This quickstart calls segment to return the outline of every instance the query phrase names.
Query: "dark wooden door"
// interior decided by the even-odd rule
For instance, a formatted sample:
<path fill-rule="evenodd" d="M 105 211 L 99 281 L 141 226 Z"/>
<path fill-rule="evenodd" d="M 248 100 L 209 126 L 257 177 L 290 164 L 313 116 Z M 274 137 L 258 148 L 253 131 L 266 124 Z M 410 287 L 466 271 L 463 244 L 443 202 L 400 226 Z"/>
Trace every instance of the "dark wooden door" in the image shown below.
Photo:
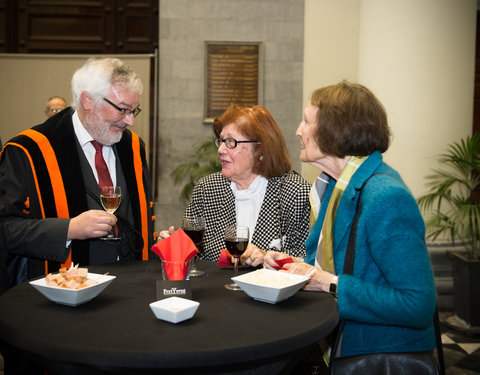
<path fill-rule="evenodd" d="M 158 0 L 4 0 L 0 0 L 0 51 L 14 53 L 49 53 L 116 54 L 141 53 L 153 53 L 158 44 Z"/>

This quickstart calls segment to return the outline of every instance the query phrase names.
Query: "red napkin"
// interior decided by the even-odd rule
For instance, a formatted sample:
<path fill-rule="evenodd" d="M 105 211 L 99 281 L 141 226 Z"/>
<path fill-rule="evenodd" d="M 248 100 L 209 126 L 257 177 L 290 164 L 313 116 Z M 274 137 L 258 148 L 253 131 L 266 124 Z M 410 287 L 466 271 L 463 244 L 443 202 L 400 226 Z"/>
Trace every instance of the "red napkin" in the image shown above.
<path fill-rule="evenodd" d="M 166 272 L 169 280 L 183 280 L 186 276 L 186 272 L 188 272 L 188 266 L 185 266 L 185 262 L 194 257 L 199 252 L 188 235 L 180 228 L 179 228 L 170 236 L 152 246 L 152 251 L 158 255 L 163 260 L 171 262 L 180 262 L 179 266 L 175 264 L 170 264 L 164 269 Z"/>
<path fill-rule="evenodd" d="M 289 258 L 280 259 L 276 260 L 276 262 L 278 265 L 278 267 L 273 267 L 276 269 L 280 269 L 284 270 L 286 269 L 282 266 L 285 264 L 289 263 L 293 263 L 293 258 L 291 257 L 287 257 Z"/>
<path fill-rule="evenodd" d="M 227 249 L 222 249 L 220 253 L 219 259 L 217 263 L 218 266 L 225 267 L 233 266 L 233 264 L 231 260 L 232 256 Z"/>

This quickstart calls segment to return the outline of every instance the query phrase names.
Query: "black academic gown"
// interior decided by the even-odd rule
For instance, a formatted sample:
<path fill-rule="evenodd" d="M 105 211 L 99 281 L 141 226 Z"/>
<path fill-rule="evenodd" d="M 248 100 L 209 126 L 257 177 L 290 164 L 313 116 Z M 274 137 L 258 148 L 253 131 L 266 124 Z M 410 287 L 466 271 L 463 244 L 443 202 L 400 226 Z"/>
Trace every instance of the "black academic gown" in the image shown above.
<path fill-rule="evenodd" d="M 81 265 L 112 263 L 118 259 L 147 259 L 153 255 L 150 250 L 153 243 L 153 231 L 151 195 L 150 184 L 144 144 L 131 132 L 126 129 L 120 142 L 113 146 L 117 161 L 117 179 L 123 190 L 123 202 L 119 211 L 120 232 L 124 238 L 121 244 L 95 240 L 76 240 L 71 242 L 71 247 L 66 248 L 66 239 L 70 217 L 74 217 L 91 208 L 102 209 L 98 200 L 99 192 L 92 172 L 81 149 L 73 129 L 72 117 L 73 111 L 70 107 L 33 128 L 48 139 L 54 152 L 63 183 L 68 209 L 68 217 L 58 218 L 58 204 L 55 200 L 54 190 L 58 191 L 58 179 L 51 177 L 45 160 L 52 157 L 42 152 L 35 141 L 24 135 L 19 135 L 7 142 L 0 156 L 0 269 L 4 280 L 6 271 L 10 267 L 8 286 L 45 274 L 45 260 L 48 260 L 48 272 L 56 271 L 72 250 L 72 261 Z M 0 278 L 0 291 L 6 288 Z"/>

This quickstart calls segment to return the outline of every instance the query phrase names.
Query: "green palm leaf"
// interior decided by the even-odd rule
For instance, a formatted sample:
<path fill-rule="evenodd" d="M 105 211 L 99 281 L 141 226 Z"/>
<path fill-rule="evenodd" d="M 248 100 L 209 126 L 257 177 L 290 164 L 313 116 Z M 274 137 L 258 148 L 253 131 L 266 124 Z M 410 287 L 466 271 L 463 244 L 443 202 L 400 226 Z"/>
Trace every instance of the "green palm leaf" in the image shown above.
<path fill-rule="evenodd" d="M 179 184 L 186 181 L 180 192 L 180 199 L 183 201 L 189 201 L 195 185 L 199 179 L 210 174 L 221 170 L 221 165 L 217 156 L 217 149 L 213 141 L 209 139 L 200 144 L 195 147 L 194 152 L 191 156 L 192 160 L 179 165 L 172 171 L 171 175 L 174 179 L 175 184 Z"/>
<path fill-rule="evenodd" d="M 424 212 L 429 214 L 429 218 L 426 222 L 427 230 L 427 238 L 434 239 L 441 235 L 447 235 L 452 241 L 457 240 L 462 241 L 471 259 L 477 259 L 480 251 L 480 132 L 471 136 L 449 145 L 447 151 L 439 157 L 439 161 L 443 164 L 443 168 L 434 170 L 432 174 L 426 177 L 429 190 L 417 200 L 420 207 Z"/>

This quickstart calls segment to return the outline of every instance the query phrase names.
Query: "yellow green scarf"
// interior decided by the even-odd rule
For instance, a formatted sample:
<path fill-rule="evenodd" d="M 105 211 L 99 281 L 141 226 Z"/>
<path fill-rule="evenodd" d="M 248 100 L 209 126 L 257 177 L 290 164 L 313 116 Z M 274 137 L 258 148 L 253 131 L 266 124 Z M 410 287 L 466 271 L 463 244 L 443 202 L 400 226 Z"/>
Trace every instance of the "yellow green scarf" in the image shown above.
<path fill-rule="evenodd" d="M 324 221 L 320 238 L 323 236 L 321 267 L 324 271 L 335 272 L 333 253 L 333 225 L 335 218 L 337 209 L 342 195 L 349 183 L 353 175 L 366 158 L 367 157 L 360 157 L 352 156 L 347 163 L 340 175 L 336 183 L 330 199 L 328 205 Z"/>

